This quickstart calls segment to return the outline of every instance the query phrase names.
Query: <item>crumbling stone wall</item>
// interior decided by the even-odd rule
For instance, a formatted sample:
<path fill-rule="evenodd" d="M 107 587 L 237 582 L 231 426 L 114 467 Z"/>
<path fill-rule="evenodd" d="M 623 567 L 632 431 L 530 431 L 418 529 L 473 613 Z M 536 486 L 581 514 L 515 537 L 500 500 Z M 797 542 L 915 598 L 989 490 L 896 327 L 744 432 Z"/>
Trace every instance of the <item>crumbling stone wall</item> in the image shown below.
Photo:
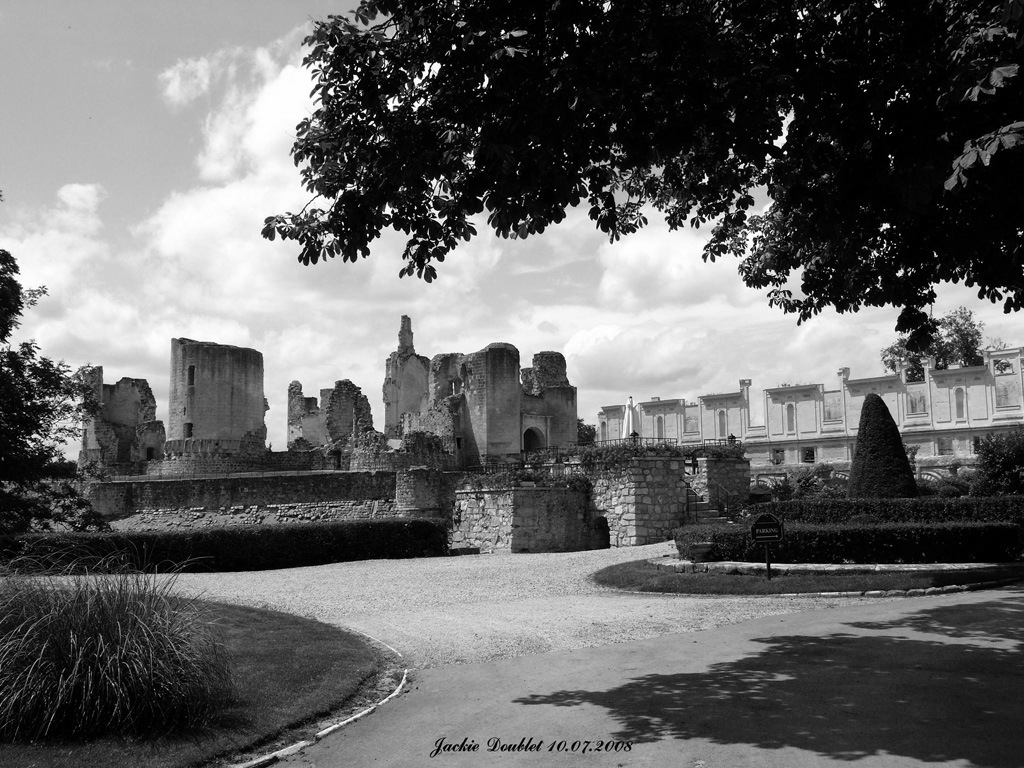
<path fill-rule="evenodd" d="M 106 518 L 119 519 L 144 511 L 167 510 L 215 511 L 234 508 L 268 508 L 275 505 L 313 505 L 339 502 L 395 502 L 395 474 L 383 472 L 336 472 L 322 475 L 272 475 L 248 477 L 198 478 L 159 480 L 145 479 L 97 483 L 88 486 L 87 494 L 95 509 Z"/>
<path fill-rule="evenodd" d="M 428 383 L 430 402 L 436 403 L 454 395 L 459 395 L 463 387 L 463 381 L 461 367 L 464 356 L 460 353 L 442 353 L 431 358 Z"/>
<path fill-rule="evenodd" d="M 571 386 L 567 377 L 567 366 L 564 356 L 560 353 L 552 351 L 538 352 L 533 356 L 531 368 L 523 368 L 522 373 L 522 383 L 524 392 L 531 395 L 538 396 L 542 395 L 545 389 Z"/>
<path fill-rule="evenodd" d="M 149 462 L 144 468 L 144 474 L 149 477 L 180 477 L 237 473 L 290 471 L 317 471 L 338 469 L 338 463 L 334 456 L 317 451 L 266 452 L 261 455 L 244 454 L 236 452 L 218 453 L 197 450 L 189 453 L 169 453 L 162 460 Z"/>
<path fill-rule="evenodd" d="M 431 433 L 439 437 L 443 442 L 446 451 L 458 457 L 462 456 L 463 435 L 462 424 L 463 398 L 461 393 L 444 398 L 432 404 L 425 413 L 421 414 L 417 426 L 419 430 Z"/>
<path fill-rule="evenodd" d="M 452 549 L 478 549 L 482 552 L 557 552 L 578 551 L 596 548 L 598 536 L 590 512 L 585 492 L 561 488 L 520 487 L 503 490 L 464 490 L 456 492 L 452 534 Z"/>
<path fill-rule="evenodd" d="M 662 457 L 633 458 L 622 467 L 596 472 L 590 475 L 593 488 L 590 498 L 592 518 L 603 517 L 607 519 L 611 547 L 652 544 L 672 538 L 672 530 L 688 522 L 687 501 L 688 481 L 685 472 L 685 463 L 682 459 Z"/>
<path fill-rule="evenodd" d="M 522 369 L 522 430 L 533 428 L 544 434 L 544 446 L 566 445 L 576 443 L 578 435 L 577 414 L 577 390 L 569 383 L 566 373 L 566 361 L 561 353 L 549 351 L 534 354 L 532 367 Z"/>
<path fill-rule="evenodd" d="M 326 394 L 326 406 L 325 421 L 327 435 L 331 443 L 349 439 L 354 434 L 373 429 L 372 415 L 368 398 L 362 393 L 360 388 L 346 379 L 336 382 L 333 390 L 321 390 L 321 400 L 323 404 Z"/>
<path fill-rule="evenodd" d="M 494 343 L 477 352 L 463 356 L 463 361 L 464 433 L 463 452 L 468 463 L 479 463 L 484 456 L 503 457 L 519 457 L 521 444 L 520 423 L 522 391 L 519 379 L 519 352 L 512 344 Z"/>
<path fill-rule="evenodd" d="M 463 475 L 457 472 L 447 472 L 420 466 L 415 466 L 396 473 L 396 505 L 400 514 L 413 517 L 437 517 L 450 522 L 454 509 L 455 489 L 462 479 Z"/>
<path fill-rule="evenodd" d="M 322 416 L 320 407 L 316 397 L 304 397 L 301 382 L 295 380 L 289 383 L 287 394 L 287 443 L 290 447 L 294 441 L 302 439 L 312 446 L 320 446 L 329 442 L 327 438 L 325 420 Z"/>
<path fill-rule="evenodd" d="M 303 397 L 301 382 L 295 381 L 291 382 L 288 389 L 288 442 L 290 446 L 296 439 L 303 439 L 313 446 L 349 443 L 353 434 L 373 429 L 372 413 L 368 399 L 357 385 L 346 379 L 337 381 L 332 389 L 321 389 L 319 404 L 316 398 Z"/>
<path fill-rule="evenodd" d="M 265 413 L 268 407 L 263 388 L 263 355 L 256 350 L 181 338 L 171 339 L 171 369 L 167 439 L 174 444 L 173 451 L 184 453 L 196 452 L 194 440 L 207 440 L 222 444 L 219 450 L 255 454 L 265 451 L 266 434 Z"/>
<path fill-rule="evenodd" d="M 406 431 L 431 431 L 446 440 L 450 451 L 460 453 L 468 466 L 482 463 L 485 459 L 518 457 L 524 446 L 525 435 L 529 434 L 533 445 L 563 445 L 577 441 L 577 414 L 576 389 L 569 384 L 564 356 L 557 352 L 541 352 L 534 356 L 532 367 L 520 371 L 519 351 L 511 344 L 495 343 L 471 354 L 447 353 L 436 355 L 429 361 L 425 386 L 421 381 L 421 366 L 407 361 L 424 359 L 414 355 L 410 318 L 403 316 L 398 350 L 387 359 L 384 388 L 386 415 L 385 435 L 395 437 Z M 416 397 L 424 398 L 417 406 Z"/>
<path fill-rule="evenodd" d="M 94 462 L 104 465 L 123 464 L 161 458 L 165 436 L 163 423 L 155 419 L 156 403 L 151 389 L 146 379 L 122 378 L 115 384 L 103 384 L 103 366 L 96 366 L 83 373 L 98 405 L 98 412 L 84 420 L 82 446 L 79 456 L 79 463 Z"/>
<path fill-rule="evenodd" d="M 329 522 L 358 519 L 391 518 L 398 516 L 394 502 L 386 500 L 335 500 L 317 502 L 221 507 L 213 510 L 202 508 L 158 509 L 142 509 L 130 517 L 112 522 L 114 530 L 160 530 L 169 528 L 190 530 L 211 527 L 225 527 L 241 525 L 264 525 L 319 522 Z"/>
<path fill-rule="evenodd" d="M 402 315 L 398 341 L 398 349 L 389 356 L 386 363 L 386 370 L 383 393 L 385 416 L 384 433 L 389 437 L 398 438 L 401 434 L 402 415 L 406 413 L 419 413 L 425 410 L 428 404 L 428 384 L 430 361 L 425 357 L 415 353 L 411 321 L 408 316 Z"/>

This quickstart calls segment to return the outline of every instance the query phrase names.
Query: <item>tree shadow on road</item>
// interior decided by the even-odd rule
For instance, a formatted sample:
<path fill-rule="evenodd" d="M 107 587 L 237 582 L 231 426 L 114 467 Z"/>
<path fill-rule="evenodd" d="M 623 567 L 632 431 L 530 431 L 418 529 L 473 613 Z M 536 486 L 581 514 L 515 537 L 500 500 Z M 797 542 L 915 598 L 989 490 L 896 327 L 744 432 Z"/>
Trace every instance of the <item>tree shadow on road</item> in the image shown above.
<path fill-rule="evenodd" d="M 837 759 L 852 761 L 874 755 L 899 755 L 927 762 L 966 760 L 977 767 L 1018 768 L 1024 763 L 1024 631 L 1024 591 L 1005 590 L 997 599 L 971 605 L 928 608 L 891 622 L 849 624 L 863 630 L 858 634 L 839 632 L 823 636 L 779 636 L 754 639 L 764 649 L 734 660 L 710 665 L 701 672 L 647 674 L 605 691 L 565 690 L 515 700 L 519 704 L 566 706 L 589 704 L 606 708 L 621 725 L 614 738 L 636 742 L 702 738 L 719 744 L 745 744 L 765 749 L 799 748 Z"/>

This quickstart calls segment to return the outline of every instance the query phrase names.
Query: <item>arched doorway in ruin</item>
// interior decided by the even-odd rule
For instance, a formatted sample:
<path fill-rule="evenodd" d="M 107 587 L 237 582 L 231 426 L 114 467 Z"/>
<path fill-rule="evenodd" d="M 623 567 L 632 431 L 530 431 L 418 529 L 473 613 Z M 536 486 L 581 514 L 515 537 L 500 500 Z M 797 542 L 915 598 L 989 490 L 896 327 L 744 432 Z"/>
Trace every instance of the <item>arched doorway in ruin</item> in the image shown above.
<path fill-rule="evenodd" d="M 524 432 L 523 437 L 523 450 L 528 453 L 546 447 L 546 442 L 544 434 L 537 427 L 531 427 Z"/>

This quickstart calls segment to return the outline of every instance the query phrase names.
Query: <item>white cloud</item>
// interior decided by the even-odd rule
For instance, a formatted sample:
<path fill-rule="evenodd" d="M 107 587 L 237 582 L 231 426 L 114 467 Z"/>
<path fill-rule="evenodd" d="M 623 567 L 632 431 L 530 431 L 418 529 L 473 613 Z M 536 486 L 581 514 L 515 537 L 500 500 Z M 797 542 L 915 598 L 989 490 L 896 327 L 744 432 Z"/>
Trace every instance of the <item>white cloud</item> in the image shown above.
<path fill-rule="evenodd" d="M 668 304 L 699 304 L 714 298 L 736 307 L 746 306 L 759 299 L 757 294 L 743 287 L 736 277 L 736 261 L 729 257 L 713 263 L 702 261 L 702 250 L 709 237 L 705 231 L 689 229 L 670 230 L 663 222 L 655 221 L 638 232 L 615 243 L 603 243 L 598 250 L 598 258 L 603 270 L 600 286 L 600 298 L 606 305 L 630 311 Z"/>
<path fill-rule="evenodd" d="M 67 296 L 89 279 L 109 257 L 107 245 L 100 237 L 102 225 L 98 210 L 105 193 L 100 185 L 75 183 L 63 186 L 57 192 L 55 205 L 35 210 L 15 209 L 8 223 L 0 228 L 0 238 L 19 263 L 20 281 L 25 288 L 46 286 L 52 296 Z"/>
<path fill-rule="evenodd" d="M 172 107 L 183 107 L 198 98 L 208 93 L 210 88 L 215 59 L 202 57 L 190 59 L 180 60 L 176 64 L 160 73 L 158 77 L 165 101 Z"/>

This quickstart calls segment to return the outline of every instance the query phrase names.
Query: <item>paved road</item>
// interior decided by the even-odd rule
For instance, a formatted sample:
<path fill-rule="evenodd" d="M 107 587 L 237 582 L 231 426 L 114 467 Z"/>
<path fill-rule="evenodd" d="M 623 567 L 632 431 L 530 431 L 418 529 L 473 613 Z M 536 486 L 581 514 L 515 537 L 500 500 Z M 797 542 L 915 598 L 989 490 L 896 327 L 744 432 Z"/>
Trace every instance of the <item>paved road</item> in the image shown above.
<path fill-rule="evenodd" d="M 940 767 L 1020 768 L 1024 763 L 1024 589 L 1017 587 L 944 596 L 848 603 L 842 607 L 756 618 L 733 625 L 591 648 L 557 651 L 486 662 L 415 669 L 411 689 L 369 716 L 286 761 L 284 765 L 326 768 L 381 766 L 500 766 L 618 768 L 641 766 L 708 768 L 843 766 L 862 768 Z M 488 752 L 491 738 L 507 744 L 541 745 L 538 752 Z M 478 745 L 477 751 L 431 753 L 441 738 L 445 744 Z M 613 749 L 580 754 L 584 742 Z"/>

